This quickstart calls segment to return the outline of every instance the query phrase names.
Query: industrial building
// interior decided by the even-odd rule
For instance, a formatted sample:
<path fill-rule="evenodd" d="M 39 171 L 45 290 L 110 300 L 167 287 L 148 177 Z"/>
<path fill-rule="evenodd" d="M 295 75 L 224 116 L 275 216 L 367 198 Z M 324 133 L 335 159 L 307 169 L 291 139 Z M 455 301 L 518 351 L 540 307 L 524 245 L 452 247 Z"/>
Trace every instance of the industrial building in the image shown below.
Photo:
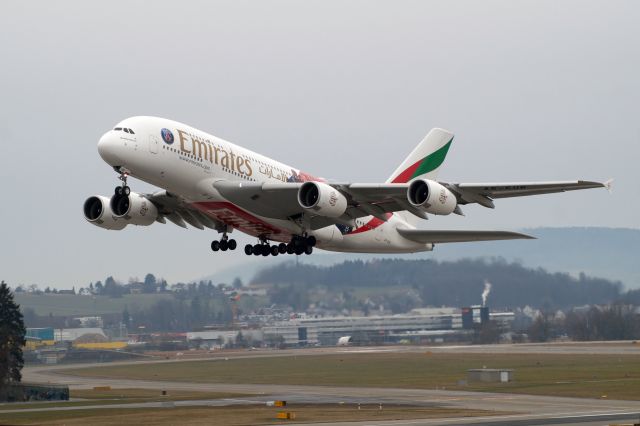
<path fill-rule="evenodd" d="M 192 347 L 200 349 L 218 349 L 223 347 L 228 344 L 235 344 L 239 333 L 242 333 L 243 338 L 247 341 L 262 341 L 263 337 L 263 334 L 261 330 L 253 329 L 243 329 L 241 330 L 215 330 L 191 332 L 186 333 L 186 339 L 188 344 Z"/>
<path fill-rule="evenodd" d="M 510 323 L 514 318 L 513 312 L 491 313 L 487 307 L 472 307 L 468 308 L 428 308 L 415 310 L 408 314 L 379 316 L 300 318 L 277 322 L 262 329 L 263 335 L 281 337 L 287 346 L 325 345 L 336 345 L 340 337 L 350 336 L 354 344 L 415 343 L 422 343 L 466 340 L 474 331 L 474 324 L 480 325 L 489 320 L 494 320 L 504 324 Z"/>

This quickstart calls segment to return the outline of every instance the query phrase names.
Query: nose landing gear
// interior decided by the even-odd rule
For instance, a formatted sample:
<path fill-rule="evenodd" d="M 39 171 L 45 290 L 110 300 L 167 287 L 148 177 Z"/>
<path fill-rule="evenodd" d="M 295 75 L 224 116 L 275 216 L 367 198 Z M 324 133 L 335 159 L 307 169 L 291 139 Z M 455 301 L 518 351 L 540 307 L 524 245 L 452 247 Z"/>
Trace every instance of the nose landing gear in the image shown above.
<path fill-rule="evenodd" d="M 131 190 L 127 183 L 128 172 L 124 170 L 120 170 L 119 172 L 120 174 L 118 178 L 118 179 L 122 181 L 122 185 L 116 186 L 114 191 L 116 196 L 122 196 L 122 195 L 126 196 L 130 195 Z"/>

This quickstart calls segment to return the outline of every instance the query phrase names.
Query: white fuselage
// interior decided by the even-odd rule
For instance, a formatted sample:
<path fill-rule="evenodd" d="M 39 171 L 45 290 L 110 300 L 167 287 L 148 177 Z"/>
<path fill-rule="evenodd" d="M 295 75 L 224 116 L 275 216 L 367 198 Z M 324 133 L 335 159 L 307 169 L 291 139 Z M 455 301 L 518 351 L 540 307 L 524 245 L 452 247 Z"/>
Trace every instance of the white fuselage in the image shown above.
<path fill-rule="evenodd" d="M 102 136 L 98 145 L 98 149 L 103 159 L 112 166 L 125 168 L 130 175 L 181 197 L 191 205 L 215 220 L 253 236 L 263 236 L 271 240 L 288 242 L 292 237 L 305 231 L 294 221 L 262 217 L 242 209 L 225 199 L 213 186 L 213 182 L 220 180 L 251 183 L 325 181 L 294 168 L 181 123 L 156 117 L 133 117 L 124 120 Z M 393 253 L 402 253 L 432 250 L 433 245 L 414 242 L 404 238 L 395 230 L 399 227 L 414 228 L 402 214 L 387 214 L 388 220 L 384 221 L 372 216 L 356 219 L 356 227 L 347 229 L 333 225 L 308 233 L 317 237 L 319 248 L 335 251 Z M 117 128 L 134 130 L 134 134 L 123 131 Z"/>

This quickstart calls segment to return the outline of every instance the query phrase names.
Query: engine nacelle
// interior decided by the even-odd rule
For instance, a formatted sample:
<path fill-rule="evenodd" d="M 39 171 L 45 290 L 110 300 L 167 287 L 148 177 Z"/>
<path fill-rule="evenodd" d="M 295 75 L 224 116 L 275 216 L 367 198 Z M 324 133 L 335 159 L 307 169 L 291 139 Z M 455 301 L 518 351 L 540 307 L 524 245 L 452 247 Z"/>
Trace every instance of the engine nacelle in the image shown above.
<path fill-rule="evenodd" d="M 423 210 L 428 213 L 439 215 L 449 215 L 455 211 L 457 204 L 457 200 L 454 194 L 445 187 L 437 182 L 426 179 L 421 179 L 412 181 L 409 187 L 407 193 L 408 200 L 410 204 Z"/>
<path fill-rule="evenodd" d="M 151 225 L 158 218 L 158 212 L 156 207 L 149 199 L 138 193 L 131 192 L 129 195 L 121 194 L 117 194 L 112 197 L 110 201 L 110 207 L 115 217 L 124 219 L 128 223 L 145 226 Z"/>
<path fill-rule="evenodd" d="M 313 182 L 309 181 L 302 184 L 298 192 L 298 202 L 304 209 L 311 210 L 316 214 L 328 217 L 339 217 L 343 215 L 347 208 L 347 200 L 342 193 L 329 185 L 321 182 Z"/>
<path fill-rule="evenodd" d="M 109 198 L 102 196 L 90 196 L 84 203 L 83 210 L 85 218 L 87 221 L 101 228 L 113 230 L 121 230 L 129 223 L 123 218 L 115 217 L 111 209 Z"/>

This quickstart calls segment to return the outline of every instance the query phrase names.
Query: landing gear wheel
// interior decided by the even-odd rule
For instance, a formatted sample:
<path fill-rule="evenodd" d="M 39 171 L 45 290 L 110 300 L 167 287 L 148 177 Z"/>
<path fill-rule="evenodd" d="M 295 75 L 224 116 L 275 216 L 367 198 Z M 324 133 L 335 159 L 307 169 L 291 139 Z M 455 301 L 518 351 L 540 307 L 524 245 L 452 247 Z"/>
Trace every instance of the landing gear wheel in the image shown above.
<path fill-rule="evenodd" d="M 225 251 L 229 248 L 228 241 L 223 239 L 223 240 L 220 241 L 220 250 Z"/>
<path fill-rule="evenodd" d="M 263 244 L 262 247 L 262 255 L 265 256 L 269 256 L 271 253 L 270 246 L 266 244 Z"/>
<path fill-rule="evenodd" d="M 287 254 L 291 254 L 290 255 L 294 253 L 294 248 L 292 244 L 288 244 L 286 250 Z"/>
<path fill-rule="evenodd" d="M 313 247 L 311 246 L 307 246 L 304 251 L 306 255 L 311 255 L 313 251 Z"/>
<path fill-rule="evenodd" d="M 244 249 L 246 255 L 252 255 L 253 253 L 253 246 L 251 244 L 247 244 Z"/>
<path fill-rule="evenodd" d="M 306 245 L 310 247 L 315 247 L 317 241 L 315 237 L 316 236 L 308 236 L 306 239 Z"/>
<path fill-rule="evenodd" d="M 280 243 L 278 246 L 278 250 L 280 254 L 285 254 L 287 251 L 287 244 L 283 243 Z"/>
<path fill-rule="evenodd" d="M 279 253 L 279 247 L 276 245 L 274 245 L 270 247 L 270 254 L 273 256 L 277 256 Z"/>
<path fill-rule="evenodd" d="M 123 190 L 122 186 L 117 186 L 114 191 L 115 193 L 115 195 L 119 196 L 123 194 Z"/>
<path fill-rule="evenodd" d="M 258 256 L 262 254 L 262 246 L 259 244 L 257 244 L 253 246 L 253 254 L 256 256 Z"/>
<path fill-rule="evenodd" d="M 126 186 L 125 185 L 122 189 L 122 193 L 127 196 L 129 196 L 131 192 L 130 187 Z"/>
<path fill-rule="evenodd" d="M 301 247 L 297 247 L 295 250 L 295 254 L 298 255 L 302 255 L 300 254 L 304 253 L 304 249 Z"/>
<path fill-rule="evenodd" d="M 228 246 L 229 250 L 235 250 L 237 248 L 237 244 L 236 240 L 232 239 L 231 239 L 229 240 L 228 241 Z"/>
<path fill-rule="evenodd" d="M 212 251 L 216 252 L 217 251 L 220 249 L 220 242 L 216 240 L 214 240 L 213 242 L 212 240 L 211 247 Z"/>

